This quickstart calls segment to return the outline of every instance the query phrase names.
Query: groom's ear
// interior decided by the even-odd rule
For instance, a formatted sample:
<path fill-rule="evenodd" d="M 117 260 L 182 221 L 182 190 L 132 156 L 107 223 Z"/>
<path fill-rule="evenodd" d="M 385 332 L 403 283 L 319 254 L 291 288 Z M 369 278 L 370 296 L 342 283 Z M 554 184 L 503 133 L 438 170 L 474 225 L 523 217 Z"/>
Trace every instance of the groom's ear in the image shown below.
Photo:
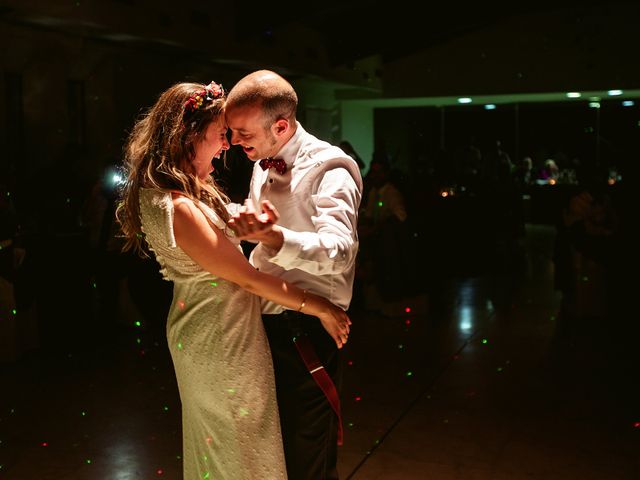
<path fill-rule="evenodd" d="M 289 123 L 288 119 L 280 118 L 273 124 L 272 129 L 274 133 L 276 136 L 280 136 L 284 134 L 288 131 L 289 127 Z"/>

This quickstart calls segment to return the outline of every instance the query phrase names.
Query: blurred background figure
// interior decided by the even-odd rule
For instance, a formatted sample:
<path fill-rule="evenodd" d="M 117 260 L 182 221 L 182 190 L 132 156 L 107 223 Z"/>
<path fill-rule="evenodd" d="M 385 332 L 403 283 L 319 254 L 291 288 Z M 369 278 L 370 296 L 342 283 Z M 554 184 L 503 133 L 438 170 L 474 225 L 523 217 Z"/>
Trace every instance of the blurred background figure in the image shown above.
<path fill-rule="evenodd" d="M 360 255 L 359 268 L 360 291 L 365 309 L 387 311 L 393 308 L 393 302 L 400 301 L 408 292 L 407 282 L 409 265 L 413 256 L 405 241 L 408 235 L 406 226 L 407 214 L 404 193 L 390 180 L 390 167 L 388 162 L 374 158 L 371 163 L 369 172 L 366 178 L 368 193 L 359 220 Z"/>
<path fill-rule="evenodd" d="M 549 183 L 555 183 L 560 175 L 560 170 L 555 160 L 550 158 L 544 161 L 544 165 L 540 173 L 540 179 Z"/>
<path fill-rule="evenodd" d="M 500 140 L 496 140 L 484 156 L 484 171 L 482 173 L 486 182 L 490 185 L 498 184 L 511 181 L 511 177 L 513 169 L 513 165 L 510 156 L 504 149 Z"/>
<path fill-rule="evenodd" d="M 613 200 L 609 194 L 606 175 L 596 170 L 587 169 L 582 172 L 580 186 L 569 199 L 562 213 L 561 222 L 558 228 L 554 256 L 556 289 L 562 292 L 563 309 L 565 316 L 574 319 L 586 317 L 603 317 L 608 314 L 610 306 L 610 292 L 608 286 L 614 283 L 611 274 L 619 244 L 619 216 Z"/>
<path fill-rule="evenodd" d="M 521 189 L 526 189 L 531 186 L 535 179 L 533 177 L 533 161 L 530 156 L 526 156 L 522 158 L 520 163 L 515 165 L 514 170 L 514 179 Z"/>
<path fill-rule="evenodd" d="M 383 228 L 384 225 L 393 222 L 404 222 L 407 218 L 405 203 L 403 194 L 390 179 L 390 167 L 388 163 L 380 160 L 373 160 L 367 178 L 370 187 L 365 205 L 364 214 L 364 221 L 372 228 Z"/>
<path fill-rule="evenodd" d="M 121 320 L 118 314 L 119 296 L 121 289 L 121 283 L 126 275 L 128 265 L 124 262 L 125 256 L 121 255 L 117 228 L 114 215 L 118 190 L 124 180 L 114 165 L 106 167 L 101 176 L 95 181 L 83 206 L 81 214 L 81 221 L 87 238 L 89 258 L 88 270 L 89 280 L 92 286 L 94 318 L 101 329 L 115 320 Z"/>
<path fill-rule="evenodd" d="M 357 163 L 361 171 L 366 167 L 365 163 L 358 154 L 353 147 L 350 142 L 344 140 L 339 143 L 339 147 L 348 155 L 354 159 Z"/>
<path fill-rule="evenodd" d="M 28 301 L 30 295 L 25 295 L 23 278 L 24 274 L 23 267 L 27 251 L 21 245 L 19 233 L 20 228 L 18 215 L 14 207 L 9 189 L 5 184 L 0 184 L 0 351 L 0 361 L 13 361 L 19 359 L 25 351 L 38 347 L 36 319 L 32 302 Z"/>
<path fill-rule="evenodd" d="M 455 165 L 457 172 L 457 182 L 451 183 L 458 183 L 466 189 L 473 192 L 477 192 L 483 168 L 482 164 L 483 160 L 483 156 L 480 148 L 478 148 L 475 135 L 471 135 L 467 143 L 461 146 L 456 152 Z"/>

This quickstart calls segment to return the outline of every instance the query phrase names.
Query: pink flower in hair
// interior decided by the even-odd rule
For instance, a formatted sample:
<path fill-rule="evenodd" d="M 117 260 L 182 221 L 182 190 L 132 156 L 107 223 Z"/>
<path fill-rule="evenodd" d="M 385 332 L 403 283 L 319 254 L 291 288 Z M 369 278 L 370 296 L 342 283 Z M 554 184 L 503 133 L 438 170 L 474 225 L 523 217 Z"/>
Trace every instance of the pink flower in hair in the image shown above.
<path fill-rule="evenodd" d="M 205 102 L 210 102 L 225 95 L 222 85 L 212 82 L 205 86 L 204 90 L 195 92 L 184 104 L 184 116 L 192 114 L 202 107 Z"/>

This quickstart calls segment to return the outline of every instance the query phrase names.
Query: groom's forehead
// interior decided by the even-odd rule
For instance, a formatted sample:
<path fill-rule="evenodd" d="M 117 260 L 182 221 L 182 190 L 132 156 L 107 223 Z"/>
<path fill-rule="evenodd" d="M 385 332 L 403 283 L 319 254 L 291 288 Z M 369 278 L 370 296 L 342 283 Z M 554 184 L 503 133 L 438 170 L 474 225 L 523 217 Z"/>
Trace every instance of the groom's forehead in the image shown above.
<path fill-rule="evenodd" d="M 248 128 L 252 128 L 254 123 L 260 123 L 265 113 L 258 107 L 241 107 L 239 108 L 226 109 L 226 119 L 230 128 L 239 130 Z"/>

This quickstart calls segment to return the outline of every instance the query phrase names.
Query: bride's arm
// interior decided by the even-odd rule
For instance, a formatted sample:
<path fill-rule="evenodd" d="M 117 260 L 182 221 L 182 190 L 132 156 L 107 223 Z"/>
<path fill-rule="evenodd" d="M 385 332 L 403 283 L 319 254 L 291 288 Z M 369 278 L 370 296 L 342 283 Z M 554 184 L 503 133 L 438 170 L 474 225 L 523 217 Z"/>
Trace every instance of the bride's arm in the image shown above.
<path fill-rule="evenodd" d="M 216 276 L 226 279 L 255 294 L 293 310 L 300 310 L 304 313 L 318 317 L 339 348 L 345 343 L 349 331 L 350 319 L 344 311 L 322 297 L 307 292 L 277 277 L 260 272 L 253 267 L 242 253 L 226 237 L 219 229 L 209 223 L 200 209 L 190 202 L 174 202 L 174 232 L 177 245 L 204 269 Z"/>

